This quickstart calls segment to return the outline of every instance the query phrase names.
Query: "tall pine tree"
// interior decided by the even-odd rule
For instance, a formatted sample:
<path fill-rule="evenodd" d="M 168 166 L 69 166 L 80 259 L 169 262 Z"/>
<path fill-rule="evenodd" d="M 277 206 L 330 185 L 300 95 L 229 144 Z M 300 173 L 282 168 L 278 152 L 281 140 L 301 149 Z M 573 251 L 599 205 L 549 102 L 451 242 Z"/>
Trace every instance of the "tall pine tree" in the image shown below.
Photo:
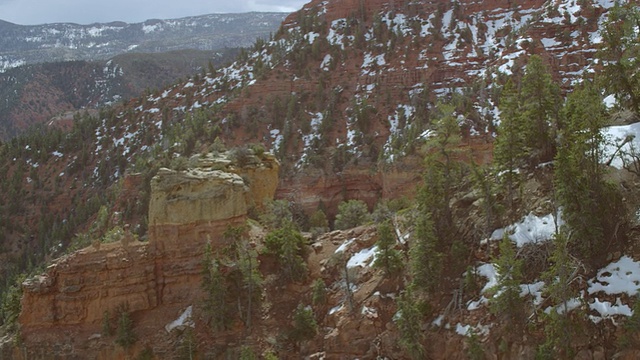
<path fill-rule="evenodd" d="M 605 120 L 605 110 L 600 93 L 591 82 L 586 82 L 569 95 L 562 113 L 565 125 L 561 133 L 555 165 L 555 183 L 558 203 L 563 208 L 563 217 L 572 235 L 570 247 L 574 253 L 584 260 L 606 255 L 608 247 L 622 234 L 620 226 L 625 224 L 625 210 L 619 193 L 614 186 L 605 180 L 605 170 L 602 164 L 604 139 L 601 130 Z"/>
<path fill-rule="evenodd" d="M 526 154 L 524 146 L 525 139 L 522 127 L 518 93 L 511 79 L 509 79 L 502 90 L 499 107 L 500 111 L 500 122 L 494 148 L 494 161 L 499 180 L 506 189 L 507 208 L 511 217 L 515 217 L 515 205 L 514 200 L 520 181 L 519 169 L 525 164 Z"/>
<path fill-rule="evenodd" d="M 637 113 L 640 111 L 640 74 L 638 70 L 640 66 L 640 11 L 637 4 L 630 2 L 624 5 L 617 2 L 615 6 L 608 11 L 608 17 L 600 32 L 602 39 L 601 47 L 598 52 L 598 57 L 603 65 L 602 74 L 602 80 L 606 90 L 615 95 L 619 103 Z"/>
<path fill-rule="evenodd" d="M 525 148 L 531 165 L 552 160 L 555 153 L 555 130 L 558 124 L 558 117 L 561 104 L 561 99 L 559 87 L 553 80 L 548 68 L 544 65 L 540 56 L 532 55 L 527 63 L 522 81 L 520 94 L 521 122 Z"/>

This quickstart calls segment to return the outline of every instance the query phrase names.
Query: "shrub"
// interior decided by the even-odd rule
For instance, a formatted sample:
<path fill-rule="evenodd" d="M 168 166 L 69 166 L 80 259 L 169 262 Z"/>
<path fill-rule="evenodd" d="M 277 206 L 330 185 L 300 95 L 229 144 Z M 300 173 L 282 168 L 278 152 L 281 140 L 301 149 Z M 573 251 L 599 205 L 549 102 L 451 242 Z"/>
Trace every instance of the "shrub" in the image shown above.
<path fill-rule="evenodd" d="M 242 346 L 239 359 L 242 360 L 257 360 L 258 358 L 255 354 L 252 348 L 248 346 Z"/>
<path fill-rule="evenodd" d="M 476 360 L 481 360 L 485 359 L 485 354 L 480 342 L 478 336 L 474 330 L 471 330 L 469 335 L 466 339 L 467 347 L 467 354 L 469 359 Z"/>
<path fill-rule="evenodd" d="M 324 211 L 319 209 L 313 213 L 309 220 L 309 229 L 311 233 L 315 236 L 325 233 L 329 228 L 328 221 Z"/>
<path fill-rule="evenodd" d="M 235 148 L 230 151 L 230 157 L 239 167 L 243 167 L 249 164 L 253 155 L 253 151 L 249 148 L 245 146 Z"/>
<path fill-rule="evenodd" d="M 272 229 L 281 228 L 288 224 L 293 223 L 293 215 L 290 209 L 291 205 L 287 200 L 274 200 L 266 203 L 266 208 L 264 213 L 260 217 L 260 221 L 263 225 Z"/>
<path fill-rule="evenodd" d="M 338 213 L 335 220 L 335 228 L 343 230 L 359 226 L 364 224 L 370 220 L 370 215 L 366 204 L 360 200 L 349 200 L 340 204 L 338 208 Z"/>

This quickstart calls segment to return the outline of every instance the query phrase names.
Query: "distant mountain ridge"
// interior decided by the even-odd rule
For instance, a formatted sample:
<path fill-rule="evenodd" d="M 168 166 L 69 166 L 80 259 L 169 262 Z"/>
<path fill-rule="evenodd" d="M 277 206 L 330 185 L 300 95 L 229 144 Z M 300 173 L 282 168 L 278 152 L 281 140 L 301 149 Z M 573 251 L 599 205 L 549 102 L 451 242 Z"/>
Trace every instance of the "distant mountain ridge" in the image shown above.
<path fill-rule="evenodd" d="M 213 14 L 165 20 L 152 19 L 139 23 L 112 22 L 83 25 L 68 23 L 57 23 L 31 26 L 19 25 L 0 20 L 0 72 L 22 65 L 46 62 L 81 60 L 104 60 L 123 53 L 155 53 L 188 49 L 194 49 L 208 51 L 221 49 L 227 47 L 249 47 L 258 37 L 266 38 L 275 30 L 286 17 L 287 13 L 253 13 Z"/>

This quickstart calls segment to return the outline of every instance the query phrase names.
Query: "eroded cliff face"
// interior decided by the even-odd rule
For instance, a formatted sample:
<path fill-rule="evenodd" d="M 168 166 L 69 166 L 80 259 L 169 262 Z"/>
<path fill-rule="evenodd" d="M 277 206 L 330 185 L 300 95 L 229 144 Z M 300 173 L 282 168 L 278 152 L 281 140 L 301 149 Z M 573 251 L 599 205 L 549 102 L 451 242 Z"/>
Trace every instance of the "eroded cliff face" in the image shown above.
<path fill-rule="evenodd" d="M 201 295 L 201 262 L 205 244 L 209 240 L 214 247 L 224 245 L 222 233 L 227 227 L 244 223 L 249 207 L 262 205 L 262 201 L 249 201 L 256 192 L 262 195 L 261 199 L 273 199 L 278 180 L 278 163 L 272 156 L 265 156 L 259 161 L 253 156 L 253 162 L 240 166 L 219 155 L 213 163 L 197 162 L 194 168 L 184 171 L 161 169 L 151 182 L 151 198 L 149 212 L 149 242 L 137 242 L 128 234 L 119 242 L 91 246 L 56 260 L 43 274 L 29 279 L 23 283 L 22 311 L 19 320 L 24 347 L 18 358 L 48 358 L 52 355 L 66 357 L 91 356 L 111 359 L 119 354 L 111 340 L 101 339 L 101 331 L 106 311 L 113 315 L 120 306 L 126 306 L 136 321 L 136 327 L 142 329 L 144 334 L 165 334 L 164 327 L 182 310 L 194 303 Z M 252 189 L 251 178 L 258 188 Z"/>

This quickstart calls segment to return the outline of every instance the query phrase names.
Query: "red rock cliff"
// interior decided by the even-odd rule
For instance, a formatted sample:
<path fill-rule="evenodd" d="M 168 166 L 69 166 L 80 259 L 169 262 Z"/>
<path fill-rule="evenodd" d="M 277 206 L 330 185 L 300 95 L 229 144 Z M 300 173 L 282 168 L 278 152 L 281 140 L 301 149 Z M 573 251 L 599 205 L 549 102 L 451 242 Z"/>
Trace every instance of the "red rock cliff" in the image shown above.
<path fill-rule="evenodd" d="M 197 301 L 200 295 L 201 261 L 205 243 L 210 240 L 214 246 L 222 244 L 222 232 L 230 225 L 244 223 L 249 206 L 261 206 L 261 200 L 249 203 L 250 186 L 238 173 L 249 179 L 254 174 L 260 174 L 259 189 L 253 190 L 265 198 L 273 198 L 278 175 L 278 164 L 273 157 L 265 156 L 263 161 L 254 161 L 243 168 L 225 160 L 216 161 L 215 169 L 202 161 L 197 168 L 184 171 L 161 169 L 153 179 L 149 215 L 149 243 L 134 241 L 127 235 L 120 242 L 91 246 L 56 260 L 43 274 L 29 279 L 23 283 L 22 311 L 20 315 L 21 334 L 28 350 L 25 358 L 47 358 L 52 355 L 68 357 L 90 354 L 97 355 L 90 349 L 109 347 L 112 343 L 99 341 L 105 311 L 115 312 L 116 308 L 125 304 L 136 319 L 138 328 L 145 328 L 145 333 L 162 333 L 165 325 L 175 317 L 175 313 Z M 68 344 L 69 337 L 59 336 L 65 330 L 73 340 L 73 345 Z M 55 354 L 39 351 L 47 349 L 58 349 Z M 106 352 L 105 358 L 113 357 L 113 352 Z"/>

